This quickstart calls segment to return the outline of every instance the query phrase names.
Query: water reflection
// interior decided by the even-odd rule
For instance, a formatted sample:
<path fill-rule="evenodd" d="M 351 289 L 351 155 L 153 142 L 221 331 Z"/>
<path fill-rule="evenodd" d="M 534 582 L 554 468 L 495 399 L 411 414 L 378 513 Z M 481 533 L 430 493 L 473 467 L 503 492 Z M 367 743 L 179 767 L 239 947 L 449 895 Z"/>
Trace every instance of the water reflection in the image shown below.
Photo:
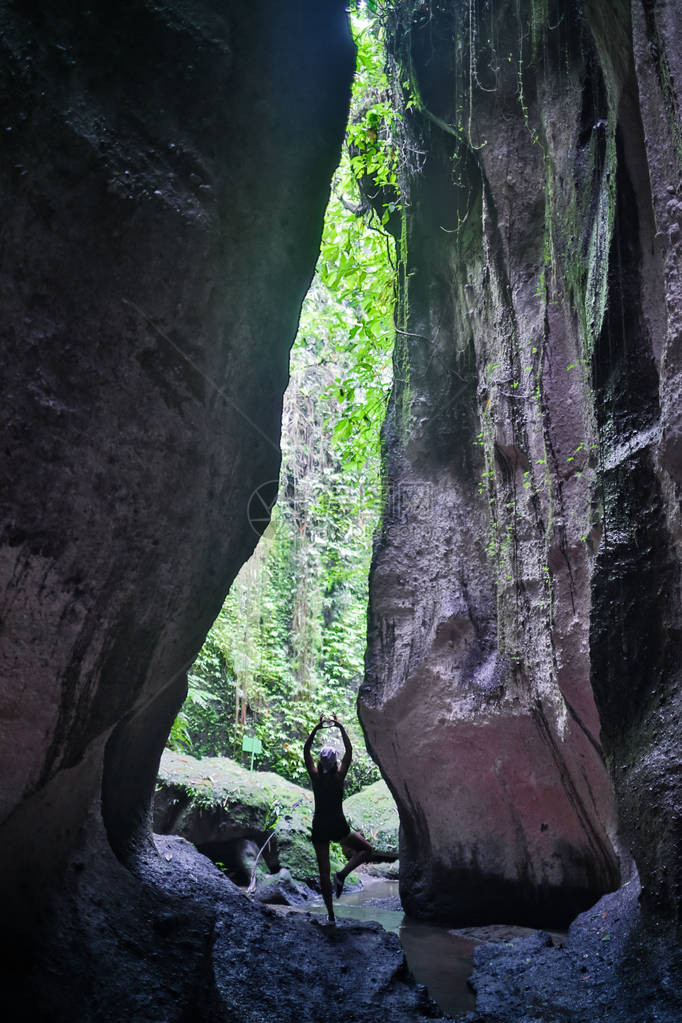
<path fill-rule="evenodd" d="M 426 986 L 430 995 L 448 1015 L 475 1009 L 475 996 L 467 984 L 472 971 L 474 942 L 470 939 L 454 934 L 443 928 L 418 922 L 405 917 L 399 935 L 409 967 L 416 980 Z"/>
<path fill-rule="evenodd" d="M 347 890 L 335 904 L 336 918 L 379 922 L 386 930 L 397 934 L 400 938 L 408 965 L 417 982 L 426 986 L 430 995 L 447 1014 L 469 1011 L 475 1007 L 475 997 L 467 982 L 472 970 L 473 951 L 476 941 L 452 933 L 445 928 L 416 921 L 406 917 L 400 907 L 397 881 L 392 880 L 363 878 L 363 888 Z M 321 899 L 316 904 L 306 908 L 315 912 L 325 912 Z"/>

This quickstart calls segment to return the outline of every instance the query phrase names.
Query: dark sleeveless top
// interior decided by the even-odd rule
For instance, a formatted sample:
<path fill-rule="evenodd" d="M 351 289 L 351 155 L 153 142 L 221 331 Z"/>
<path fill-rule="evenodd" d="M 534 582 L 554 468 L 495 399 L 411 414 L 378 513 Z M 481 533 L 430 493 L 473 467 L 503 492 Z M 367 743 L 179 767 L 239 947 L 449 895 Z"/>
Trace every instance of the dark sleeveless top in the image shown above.
<path fill-rule="evenodd" d="M 312 842 L 338 841 L 348 835 L 350 829 L 343 813 L 342 806 L 344 786 L 343 781 L 339 776 L 338 771 L 326 773 L 319 772 L 311 778 L 315 802 L 312 830 Z"/>

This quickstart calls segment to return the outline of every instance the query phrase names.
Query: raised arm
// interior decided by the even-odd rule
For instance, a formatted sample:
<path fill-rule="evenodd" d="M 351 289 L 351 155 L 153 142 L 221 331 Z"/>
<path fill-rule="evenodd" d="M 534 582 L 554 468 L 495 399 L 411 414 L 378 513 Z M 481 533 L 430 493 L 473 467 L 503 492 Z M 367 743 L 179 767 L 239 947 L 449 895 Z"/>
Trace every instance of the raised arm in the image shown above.
<path fill-rule="evenodd" d="M 339 770 L 340 779 L 344 780 L 352 760 L 352 746 L 348 734 L 334 713 L 333 718 L 333 722 L 338 728 L 341 734 L 344 745 L 344 753 Z"/>
<path fill-rule="evenodd" d="M 317 774 L 317 770 L 314 763 L 311 753 L 311 749 L 314 738 L 318 730 L 326 725 L 325 717 L 322 714 L 319 721 L 312 730 L 305 742 L 304 747 L 304 762 L 307 770 L 311 778 Z"/>

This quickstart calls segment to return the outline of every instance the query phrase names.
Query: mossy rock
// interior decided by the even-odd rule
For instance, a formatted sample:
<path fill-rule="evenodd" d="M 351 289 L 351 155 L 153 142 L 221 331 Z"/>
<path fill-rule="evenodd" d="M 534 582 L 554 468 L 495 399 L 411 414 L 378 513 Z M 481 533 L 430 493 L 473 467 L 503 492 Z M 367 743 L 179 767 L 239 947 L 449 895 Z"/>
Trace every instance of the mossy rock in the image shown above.
<path fill-rule="evenodd" d="M 380 780 L 345 800 L 344 809 L 346 817 L 351 827 L 361 833 L 372 845 L 377 852 L 397 857 L 399 850 L 399 818 L 397 808 L 390 791 L 384 781 Z"/>
<path fill-rule="evenodd" d="M 153 827 L 157 832 L 179 834 L 203 849 L 215 848 L 231 840 L 252 839 L 262 846 L 276 821 L 275 834 L 268 848 L 266 859 L 270 869 L 288 868 L 293 877 L 319 888 L 317 863 L 310 837 L 314 802 L 312 791 L 292 783 L 270 772 L 249 771 L 228 758 L 207 758 L 199 760 L 187 755 L 164 750 L 159 768 Z M 330 854 L 332 870 L 340 869 L 344 861 L 333 847 Z"/>

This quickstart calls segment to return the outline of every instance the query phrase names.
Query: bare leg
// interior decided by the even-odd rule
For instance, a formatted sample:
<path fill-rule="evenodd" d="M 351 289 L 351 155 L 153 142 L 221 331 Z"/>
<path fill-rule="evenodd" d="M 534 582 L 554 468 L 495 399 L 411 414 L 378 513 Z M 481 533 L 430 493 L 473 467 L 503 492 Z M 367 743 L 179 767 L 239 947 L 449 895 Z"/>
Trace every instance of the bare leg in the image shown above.
<path fill-rule="evenodd" d="M 329 921 L 333 923 L 335 919 L 333 907 L 331 879 L 330 877 L 329 842 L 314 843 L 318 866 L 322 895 L 327 911 Z"/>
<path fill-rule="evenodd" d="M 369 861 L 373 853 L 372 847 L 363 836 L 356 832 L 352 832 L 341 842 L 345 853 L 347 849 L 352 854 L 343 869 L 334 875 L 335 888 L 337 897 L 341 894 L 346 877 L 361 864 Z"/>

